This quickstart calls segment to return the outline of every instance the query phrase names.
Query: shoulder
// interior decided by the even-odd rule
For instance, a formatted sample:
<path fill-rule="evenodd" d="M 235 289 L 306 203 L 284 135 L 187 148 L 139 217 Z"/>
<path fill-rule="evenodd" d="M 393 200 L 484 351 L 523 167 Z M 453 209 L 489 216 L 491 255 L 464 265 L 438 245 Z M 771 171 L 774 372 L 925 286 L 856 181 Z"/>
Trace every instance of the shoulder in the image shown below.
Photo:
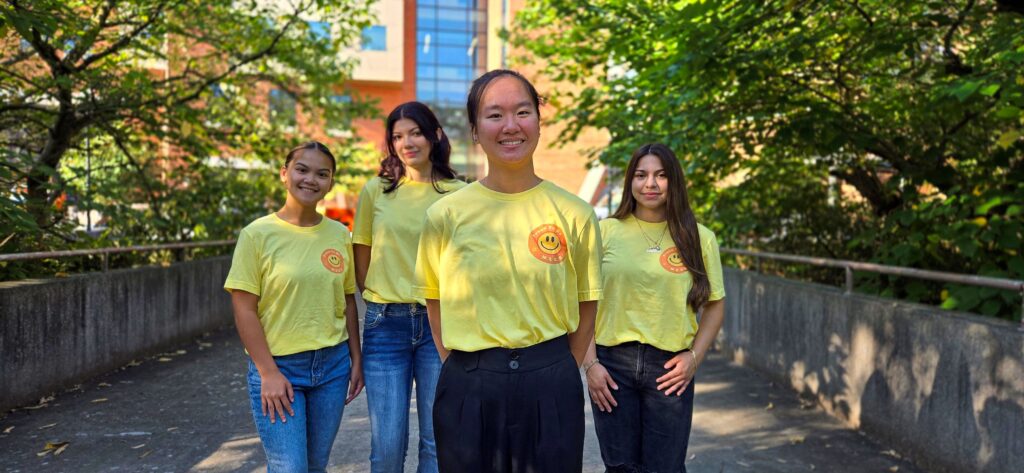
<path fill-rule="evenodd" d="M 717 243 L 717 238 L 714 232 L 705 226 L 697 222 L 698 233 L 702 246 L 712 242 Z"/>
<path fill-rule="evenodd" d="M 349 230 L 345 225 L 338 221 L 324 216 L 323 219 L 325 220 L 324 225 L 325 230 L 331 234 L 342 240 L 347 241 L 351 239 Z"/>
<path fill-rule="evenodd" d="M 588 218 L 595 215 L 593 207 L 583 200 L 574 194 L 546 180 L 540 184 L 545 187 L 542 190 L 546 197 L 558 206 L 559 210 L 578 216 Z"/>
<path fill-rule="evenodd" d="M 608 234 L 616 231 L 620 229 L 622 225 L 623 221 L 617 218 L 609 217 L 599 221 L 599 225 L 602 235 Z"/>
<path fill-rule="evenodd" d="M 240 233 L 250 237 L 262 235 L 273 230 L 277 227 L 275 220 L 275 216 L 273 214 L 269 214 L 258 218 L 251 222 L 242 229 Z"/>
<path fill-rule="evenodd" d="M 462 180 L 456 179 L 446 179 L 437 182 L 438 187 L 448 192 L 449 194 L 453 192 L 461 189 L 467 186 L 468 184 Z"/>
<path fill-rule="evenodd" d="M 378 176 L 374 176 L 365 183 L 363 188 L 363 192 L 367 194 L 373 195 L 379 192 L 383 186 L 382 178 Z"/>

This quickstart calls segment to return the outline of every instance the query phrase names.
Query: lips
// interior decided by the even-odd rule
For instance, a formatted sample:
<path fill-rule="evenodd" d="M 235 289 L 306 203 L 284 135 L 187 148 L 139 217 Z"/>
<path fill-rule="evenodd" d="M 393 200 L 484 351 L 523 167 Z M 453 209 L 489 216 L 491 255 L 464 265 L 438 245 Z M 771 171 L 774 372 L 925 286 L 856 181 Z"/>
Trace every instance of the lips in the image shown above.
<path fill-rule="evenodd" d="M 518 139 L 516 140 L 500 140 L 499 143 L 500 144 L 504 146 L 517 146 L 524 143 L 526 141 L 523 139 Z"/>

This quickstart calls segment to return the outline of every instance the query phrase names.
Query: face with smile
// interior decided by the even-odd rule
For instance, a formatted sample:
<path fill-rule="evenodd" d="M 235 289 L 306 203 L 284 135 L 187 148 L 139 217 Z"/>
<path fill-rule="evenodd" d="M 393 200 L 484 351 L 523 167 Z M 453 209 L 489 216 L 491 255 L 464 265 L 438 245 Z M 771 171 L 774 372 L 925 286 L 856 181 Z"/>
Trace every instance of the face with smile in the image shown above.
<path fill-rule="evenodd" d="M 496 79 L 488 85 L 480 99 L 480 107 L 475 125 L 474 134 L 488 158 L 490 165 L 508 168 L 517 168 L 532 163 L 533 154 L 538 144 L 539 130 L 539 117 L 531 96 L 522 82 L 512 76 L 504 76 Z"/>
<path fill-rule="evenodd" d="M 421 171 L 425 170 L 429 171 L 431 165 L 429 157 L 432 149 L 432 145 L 416 122 L 410 119 L 402 118 L 395 122 L 391 137 L 394 148 L 402 162 L 407 166 Z"/>
<path fill-rule="evenodd" d="M 664 209 L 667 201 L 668 181 L 667 175 L 658 156 L 648 154 L 639 160 L 632 180 L 631 190 L 637 205 L 652 211 L 659 211 Z"/>
<path fill-rule="evenodd" d="M 321 152 L 310 149 L 306 149 L 297 154 L 280 172 L 281 181 L 285 184 L 289 199 L 293 199 L 305 207 L 315 207 L 323 198 L 333 185 L 333 166 L 331 160 Z"/>

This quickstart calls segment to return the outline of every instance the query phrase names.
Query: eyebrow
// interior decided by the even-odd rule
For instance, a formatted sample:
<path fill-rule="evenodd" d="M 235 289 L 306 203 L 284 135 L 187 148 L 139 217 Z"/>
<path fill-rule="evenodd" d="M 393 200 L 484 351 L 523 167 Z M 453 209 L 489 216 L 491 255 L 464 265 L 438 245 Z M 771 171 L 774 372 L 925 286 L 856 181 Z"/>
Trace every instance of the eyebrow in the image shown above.
<path fill-rule="evenodd" d="M 528 100 L 515 104 L 513 108 L 532 107 L 533 103 Z M 501 105 L 489 105 L 483 109 L 486 110 L 501 109 Z"/>

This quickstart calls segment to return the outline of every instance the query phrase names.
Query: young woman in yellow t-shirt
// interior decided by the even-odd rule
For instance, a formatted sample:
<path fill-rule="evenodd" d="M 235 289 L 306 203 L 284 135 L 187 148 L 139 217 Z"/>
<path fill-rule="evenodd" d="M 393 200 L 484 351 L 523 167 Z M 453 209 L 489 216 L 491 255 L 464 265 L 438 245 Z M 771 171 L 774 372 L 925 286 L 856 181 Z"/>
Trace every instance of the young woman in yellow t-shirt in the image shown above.
<path fill-rule="evenodd" d="M 451 145 L 437 118 L 427 106 L 418 102 L 410 102 L 397 106 L 386 120 L 387 156 L 382 162 L 377 176 L 367 183 L 360 194 L 353 232 L 356 280 L 367 306 L 363 331 L 364 365 L 371 432 L 370 473 L 403 473 L 408 442 L 411 389 L 415 380 L 419 424 L 418 473 L 438 472 L 431 415 L 435 390 L 441 362 L 435 347 L 422 298 L 415 297 L 412 290 L 416 252 L 427 208 L 439 199 L 464 186 L 449 164 Z"/>
<path fill-rule="evenodd" d="M 269 472 L 325 471 L 345 405 L 355 398 L 363 388 L 355 298 L 355 280 L 350 236 L 344 225 L 318 214 L 315 207 L 333 185 L 335 158 L 325 145 L 311 141 L 289 151 L 279 175 L 288 192 L 284 206 L 275 213 L 260 218 L 245 227 L 239 235 L 225 287 L 231 294 L 237 330 L 249 356 L 248 385 L 254 421 L 265 450 Z"/>
<path fill-rule="evenodd" d="M 596 346 L 592 345 L 582 366 L 586 373 L 602 458 L 609 472 L 655 471 L 660 472 L 684 472 L 692 416 L 695 373 L 723 323 L 725 294 L 716 235 L 697 222 L 688 201 L 685 179 L 678 159 L 667 146 L 649 143 L 635 151 L 627 167 L 621 202 L 615 214 L 600 223 L 603 246 L 602 267 L 604 296 L 597 315 Z"/>
<path fill-rule="evenodd" d="M 418 292 L 425 298 L 437 350 L 445 360 L 437 387 L 433 416 L 440 470 L 447 473 L 508 472 L 564 473 L 581 471 L 584 428 L 584 399 L 578 364 L 589 347 L 600 289 L 600 237 L 593 209 L 576 196 L 536 176 L 532 156 L 539 142 L 539 97 L 531 82 L 511 70 L 495 70 L 476 78 L 468 95 L 467 110 L 473 136 L 488 158 L 488 175 L 429 207 L 417 258 Z"/>

